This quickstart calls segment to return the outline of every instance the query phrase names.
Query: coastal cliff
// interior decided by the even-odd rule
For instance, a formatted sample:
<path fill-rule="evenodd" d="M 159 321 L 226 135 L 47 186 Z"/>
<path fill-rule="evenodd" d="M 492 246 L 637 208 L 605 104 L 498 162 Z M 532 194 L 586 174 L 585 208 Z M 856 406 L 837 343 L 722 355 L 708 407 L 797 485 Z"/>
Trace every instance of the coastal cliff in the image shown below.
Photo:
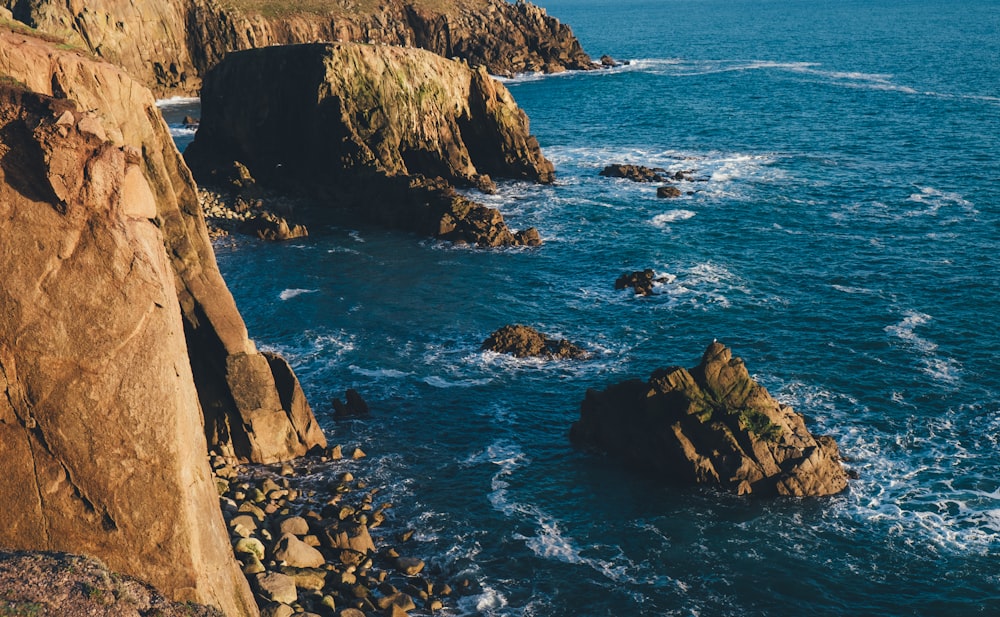
<path fill-rule="evenodd" d="M 92 111 L 91 102 L 52 96 L 47 90 L 58 83 L 62 93 L 100 84 L 103 97 L 132 82 L 113 67 L 97 64 L 21 35 L 0 32 L 0 65 L 5 76 L 0 91 L 0 279 L 0 467 L 0 492 L 6 501 L 0 511 L 0 541 L 7 548 L 84 553 L 100 557 L 110 567 L 153 584 L 175 600 L 209 603 L 234 617 L 258 613 L 250 591 L 233 560 L 206 454 L 206 441 L 186 344 L 173 266 L 164 248 L 155 183 L 143 159 L 161 154 L 143 150 L 151 145 L 127 136 L 129 127 Z M 132 96 L 150 99 L 149 92 L 136 85 Z M 67 77 L 70 72 L 82 81 L 71 85 Z M 148 112 L 140 103 L 136 114 Z"/>
<path fill-rule="evenodd" d="M 58 1 L 54 0 L 4 0 L 0 5 L 11 10 L 15 19 L 63 39 L 120 66 L 160 95 L 198 92 L 201 76 L 231 51 L 270 46 L 319 41 L 365 42 L 423 48 L 445 57 L 465 59 L 471 66 L 484 65 L 492 74 L 545 71 L 586 70 L 595 67 L 568 27 L 546 14 L 544 10 L 525 2 L 510 3 L 505 0 L 449 0 L 441 3 L 424 0 L 390 0 L 378 3 L 367 1 L 348 3 L 336 2 L 284 3 L 255 0 L 165 0 L 161 2 L 132 2 L 125 0 Z"/>
<path fill-rule="evenodd" d="M 488 246 L 539 243 L 535 230 L 515 234 L 508 230 L 501 214 L 457 194 L 450 185 L 493 189 L 492 176 L 548 183 L 554 179 L 553 168 L 529 132 L 527 118 L 505 87 L 484 72 L 422 50 L 376 45 L 338 43 L 275 47 L 231 54 L 206 76 L 202 96 L 202 121 L 195 139 L 184 155 L 201 181 L 211 182 L 212 174 L 239 161 L 265 186 L 308 193 L 325 208 L 351 209 L 364 220 L 449 240 Z"/>
<path fill-rule="evenodd" d="M 290 368 L 279 358 L 268 358 L 258 352 L 217 267 L 192 177 L 173 143 L 150 92 L 114 66 L 27 36 L 9 32 L 0 34 L 0 73 L 32 92 L 75 101 L 80 109 L 91 110 L 104 127 L 107 139 L 129 146 L 140 154 L 136 163 L 147 181 L 155 203 L 155 218 L 165 243 L 183 319 L 187 343 L 210 446 L 248 461 L 271 462 L 299 456 L 315 445 L 325 446 L 324 438 Z"/>

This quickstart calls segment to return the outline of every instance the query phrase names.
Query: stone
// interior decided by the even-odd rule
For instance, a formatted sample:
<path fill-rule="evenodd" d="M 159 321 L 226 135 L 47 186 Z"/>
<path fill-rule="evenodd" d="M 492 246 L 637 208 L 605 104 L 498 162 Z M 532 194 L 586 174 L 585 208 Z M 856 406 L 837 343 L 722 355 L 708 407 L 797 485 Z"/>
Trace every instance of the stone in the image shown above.
<path fill-rule="evenodd" d="M 401 557 L 396 559 L 396 566 L 399 571 L 409 576 L 414 576 L 420 573 L 423 569 L 425 565 L 423 561 L 417 558 L 407 557 Z"/>
<path fill-rule="evenodd" d="M 622 178 L 642 183 L 663 182 L 667 179 L 662 173 L 666 171 L 662 168 L 652 168 L 639 165 L 623 164 L 612 164 L 605 167 L 598 175 L 615 178 Z"/>
<path fill-rule="evenodd" d="M 303 518 L 299 516 L 290 516 L 283 519 L 279 522 L 278 529 L 280 534 L 292 534 L 296 536 L 306 536 L 311 532 L 307 521 Z"/>
<path fill-rule="evenodd" d="M 375 546 L 366 526 L 354 524 L 350 521 L 333 521 L 326 524 L 319 535 L 321 543 L 324 547 L 332 549 L 347 549 L 363 555 L 375 551 Z"/>
<path fill-rule="evenodd" d="M 668 186 L 664 186 L 658 187 L 657 192 L 657 197 L 662 198 L 676 198 L 681 196 L 682 192 L 676 187 L 667 185 Z"/>
<path fill-rule="evenodd" d="M 333 399 L 334 419 L 342 419 L 354 417 L 361 417 L 369 415 L 370 411 L 368 404 L 355 389 L 348 389 L 345 393 L 346 404 L 339 399 Z"/>
<path fill-rule="evenodd" d="M 537 357 L 549 359 L 586 359 L 590 357 L 589 353 L 565 339 L 552 339 L 527 326 L 521 325 L 507 325 L 494 332 L 483 343 L 480 349 L 501 353 L 508 353 L 520 358 L 531 357 Z"/>
<path fill-rule="evenodd" d="M 540 235 L 527 229 L 515 236 L 500 213 L 456 192 L 455 187 L 492 185 L 484 176 L 520 179 L 544 183 L 554 181 L 554 169 L 528 130 L 528 120 L 507 89 L 485 71 L 417 49 L 341 42 L 273 47 L 230 54 L 206 75 L 202 93 L 202 116 L 199 131 L 184 155 L 196 176 L 205 183 L 234 160 L 243 161 L 259 184 L 279 190 L 290 186 L 316 197 L 326 206 L 346 209 L 359 220 L 480 247 L 497 247 L 540 242 Z M 249 98 L 261 101 L 260 109 L 284 109 L 285 113 L 250 114 L 243 103 Z M 313 208 L 313 216 L 321 217 L 320 208 Z"/>
<path fill-rule="evenodd" d="M 665 277 L 657 277 L 653 269 L 646 269 L 642 271 L 636 271 L 621 275 L 615 282 L 615 290 L 622 290 L 632 287 L 636 295 L 645 296 L 655 295 L 654 286 L 657 284 L 667 283 L 669 279 Z"/>
<path fill-rule="evenodd" d="M 298 598 L 297 590 L 293 578 L 277 572 L 266 572 L 268 573 L 259 574 L 254 578 L 259 595 L 267 601 L 286 604 L 292 604 L 296 602 Z"/>
<path fill-rule="evenodd" d="M 277 561 L 296 568 L 313 568 L 322 566 L 325 562 L 323 554 L 317 549 L 306 544 L 291 533 L 284 533 L 277 542 L 272 552 Z"/>
<path fill-rule="evenodd" d="M 358 609 L 354 608 L 345 608 L 338 613 L 339 617 L 366 617 L 364 612 Z"/>
<path fill-rule="evenodd" d="M 233 546 L 233 550 L 237 555 L 244 554 L 252 555 L 259 560 L 263 560 L 265 555 L 265 548 L 262 542 L 258 539 L 251 537 L 239 539 Z"/>
<path fill-rule="evenodd" d="M 735 493 L 759 496 L 821 496 L 837 494 L 847 488 L 848 478 L 833 438 L 815 437 L 806 428 L 803 417 L 777 401 L 751 378 L 743 362 L 721 343 L 713 342 L 706 350 L 699 365 L 688 370 L 676 366 L 655 371 L 647 382 L 632 380 L 613 385 L 603 391 L 589 390 L 581 407 L 580 419 L 571 426 L 570 439 L 577 448 L 614 455 L 627 465 L 666 481 L 688 484 L 710 484 Z"/>
<path fill-rule="evenodd" d="M 367 456 L 365 452 L 361 448 L 357 447 L 352 453 L 351 458 L 354 460 L 358 460 Z"/>

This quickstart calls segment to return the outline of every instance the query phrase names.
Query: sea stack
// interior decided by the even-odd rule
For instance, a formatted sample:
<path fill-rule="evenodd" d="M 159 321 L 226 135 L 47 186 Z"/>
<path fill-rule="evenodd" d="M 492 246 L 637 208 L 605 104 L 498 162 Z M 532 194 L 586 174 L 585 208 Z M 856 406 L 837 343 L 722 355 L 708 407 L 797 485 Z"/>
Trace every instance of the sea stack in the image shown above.
<path fill-rule="evenodd" d="M 847 487 L 848 475 L 841 462 L 837 445 L 831 437 L 811 435 L 802 416 L 777 401 L 750 377 L 742 360 L 717 341 L 709 345 L 699 365 L 691 369 L 672 367 L 655 371 L 647 382 L 633 380 L 614 385 L 603 391 L 589 390 L 581 407 L 581 417 L 571 428 L 570 437 L 575 447 L 608 454 L 630 466 L 673 483 L 713 485 L 743 495 L 768 496 L 821 496 L 839 493 Z"/>
<path fill-rule="evenodd" d="M 384 46 L 337 43 L 266 48 L 231 54 L 206 76 L 202 96 L 202 116 L 199 131 L 185 156 L 198 177 L 210 183 L 213 171 L 230 168 L 234 160 L 243 163 L 263 186 L 307 193 L 324 207 L 351 210 L 364 220 L 453 241 L 486 246 L 529 245 L 541 242 L 533 228 L 517 234 L 510 231 L 499 213 L 455 192 L 453 186 L 476 187 L 490 192 L 493 178 L 512 178 L 544 183 L 553 181 L 553 167 L 528 131 L 528 120 L 505 87 L 485 72 L 422 50 Z"/>

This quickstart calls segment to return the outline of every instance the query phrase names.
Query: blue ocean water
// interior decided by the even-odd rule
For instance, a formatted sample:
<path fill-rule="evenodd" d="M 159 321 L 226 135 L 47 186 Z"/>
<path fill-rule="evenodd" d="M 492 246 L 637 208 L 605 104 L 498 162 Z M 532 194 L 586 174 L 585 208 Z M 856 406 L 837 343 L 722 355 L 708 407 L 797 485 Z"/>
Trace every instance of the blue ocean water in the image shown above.
<path fill-rule="evenodd" d="M 559 176 L 554 187 L 502 182 L 497 195 L 478 198 L 499 208 L 513 227 L 537 226 L 546 242 L 539 250 L 463 250 L 401 233 L 351 225 L 318 230 L 307 240 L 275 245 L 241 239 L 217 246 L 220 265 L 258 344 L 289 356 L 333 443 L 362 446 L 370 457 L 343 465 L 383 486 L 381 498 L 395 503 L 385 535 L 412 525 L 418 532 L 406 551 L 426 559 L 432 576 L 477 578 L 483 588 L 462 599 L 454 614 L 495 615 L 1000 615 L 1000 150 L 1000 6 L 995 1 L 617 0 L 545 0 L 549 13 L 570 24 L 588 52 L 630 62 L 608 71 L 520 77 L 507 82 Z M 859 477 L 845 494 L 825 499 L 761 501 L 666 485 L 570 449 L 566 435 L 586 391 L 674 364 L 693 366 L 713 337 L 729 345 L 770 392 L 806 416 L 813 431 L 834 435 Z M 515 360 L 478 350 L 493 329 L 522 322 L 596 350 L 589 362 Z M 654 186 L 597 176 L 601 168 L 616 161 L 695 171 L 679 199 L 656 199 Z M 612 290 L 617 275 L 650 266 L 669 279 L 652 299 Z M 334 424 L 329 400 L 349 386 L 360 390 L 374 409 L 371 419 Z"/>

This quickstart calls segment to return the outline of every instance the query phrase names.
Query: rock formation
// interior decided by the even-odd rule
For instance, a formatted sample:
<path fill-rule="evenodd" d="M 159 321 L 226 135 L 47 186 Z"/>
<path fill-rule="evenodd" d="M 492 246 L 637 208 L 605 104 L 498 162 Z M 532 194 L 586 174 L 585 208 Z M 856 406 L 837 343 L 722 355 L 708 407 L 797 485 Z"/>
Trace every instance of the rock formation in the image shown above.
<path fill-rule="evenodd" d="M 110 567 L 150 582 L 175 600 L 209 603 L 233 617 L 258 614 L 253 599 L 233 560 L 206 457 L 206 440 L 186 347 L 173 270 L 158 220 L 157 198 L 144 165 L 139 142 L 124 139 L 122 129 L 75 102 L 32 92 L 24 83 L 8 82 L 0 86 L 0 290 L 0 492 L 5 500 L 0 512 L 0 541 L 7 548 L 85 553 L 101 557 Z M 0 62 L 41 56 L 49 61 L 34 68 L 83 69 L 83 64 L 51 54 L 48 47 L 23 37 L 1 33 Z M 42 75 L 28 74 L 49 84 L 67 84 L 64 73 Z M 92 69 L 86 77 L 99 83 Z"/>
<path fill-rule="evenodd" d="M 85 2 L 54 0 L 3 0 L 0 4 L 13 11 L 13 17 L 121 66 L 160 95 L 197 92 L 201 76 L 231 51 L 286 44 L 320 41 L 368 42 L 425 48 L 444 57 L 465 59 L 471 66 L 484 65 L 493 75 L 535 71 L 555 72 L 570 69 L 587 70 L 595 67 L 569 28 L 537 7 L 522 1 L 491 0 L 430 2 L 426 0 L 389 0 L 382 2 L 330 3 L 322 9 L 295 8 L 295 3 L 200 0 L 163 0 L 156 2 L 137 2 L 126 0 L 89 0 Z"/>
<path fill-rule="evenodd" d="M 650 296 L 655 295 L 654 286 L 657 283 L 664 283 L 669 280 L 665 277 L 657 277 L 654 270 L 648 268 L 642 271 L 636 271 L 624 274 L 617 278 L 614 285 L 616 290 L 622 290 L 632 287 L 636 295 L 645 296 Z"/>
<path fill-rule="evenodd" d="M 184 321 L 184 331 L 210 445 L 249 461 L 271 462 L 304 454 L 309 448 L 326 442 L 288 364 L 270 361 L 257 351 L 217 267 L 191 174 L 176 149 L 150 92 L 109 64 L 0 28 L 0 72 L 30 91 L 76 102 L 78 109 L 92 110 L 99 137 L 127 147 L 152 195 L 153 214 L 165 244 Z M 21 171 L 29 173 L 39 160 Z"/>
<path fill-rule="evenodd" d="M 213 170 L 229 168 L 238 159 L 263 186 L 306 191 L 328 205 L 354 209 L 368 221 L 454 241 L 489 246 L 540 243 L 537 232 L 531 229 L 516 235 L 508 230 L 500 214 L 456 193 L 451 184 L 492 188 L 490 176 L 552 182 L 554 169 L 528 131 L 528 120 L 503 85 L 489 77 L 483 68 L 471 70 L 465 65 L 421 50 L 341 43 L 287 46 L 233 53 L 206 76 L 202 96 L 202 116 L 199 132 L 185 155 L 198 176 L 211 179 Z"/>
<path fill-rule="evenodd" d="M 733 357 L 729 349 L 716 342 L 708 347 L 699 365 L 689 370 L 675 367 L 654 371 L 648 382 L 633 380 L 611 386 L 603 391 L 589 390 L 581 407 L 581 419 L 572 426 L 569 437 L 576 447 L 610 454 L 631 466 L 671 482 L 709 484 L 742 494 L 765 496 L 819 496 L 836 494 L 847 487 L 848 476 L 842 465 L 836 443 L 830 437 L 810 435 L 801 416 L 778 402 L 750 377 L 741 359 Z"/>
<path fill-rule="evenodd" d="M 621 178 L 643 183 L 661 182 L 667 181 L 667 177 L 663 174 L 666 170 L 662 168 L 652 168 L 640 165 L 624 164 L 612 164 L 605 167 L 599 174 L 606 177 Z"/>
<path fill-rule="evenodd" d="M 536 330 L 527 326 L 519 325 L 507 325 L 492 333 L 482 345 L 482 349 L 502 353 L 511 354 L 519 358 L 536 357 L 551 359 L 585 359 L 591 356 L 588 352 L 565 339 L 554 339 L 540 333 Z"/>

